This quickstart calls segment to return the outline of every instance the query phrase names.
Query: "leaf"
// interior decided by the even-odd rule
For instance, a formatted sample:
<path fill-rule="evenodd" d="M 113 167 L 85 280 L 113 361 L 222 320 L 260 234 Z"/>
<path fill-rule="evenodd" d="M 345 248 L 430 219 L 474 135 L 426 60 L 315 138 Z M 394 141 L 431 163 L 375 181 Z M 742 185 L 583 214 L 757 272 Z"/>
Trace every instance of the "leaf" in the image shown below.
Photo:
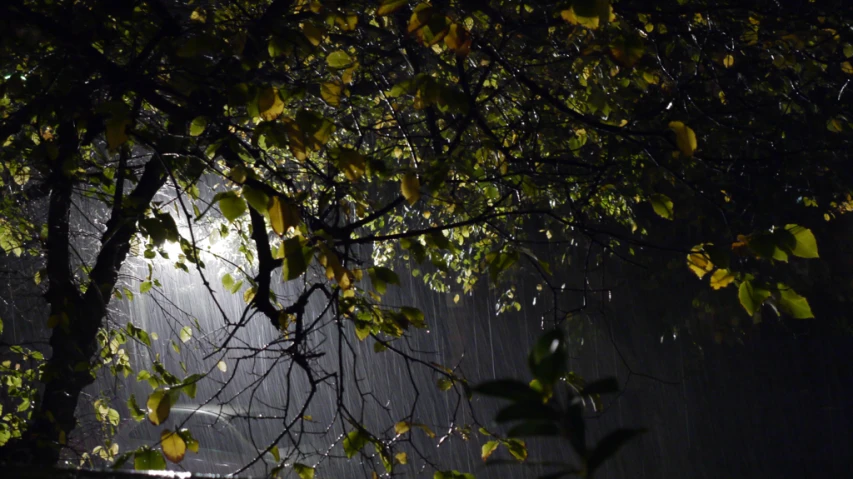
<path fill-rule="evenodd" d="M 227 364 L 222 360 L 221 360 L 217 363 L 217 367 L 221 372 L 226 373 L 228 368 L 227 369 Z"/>
<path fill-rule="evenodd" d="M 262 214 L 266 214 L 268 211 L 268 205 L 270 202 L 270 198 L 265 192 L 247 185 L 244 185 L 242 189 L 242 195 L 251 207 Z"/>
<path fill-rule="evenodd" d="M 179 337 L 182 342 L 183 343 L 187 343 L 192 337 L 192 331 L 190 327 L 189 326 L 184 326 L 180 331 L 179 333 Z"/>
<path fill-rule="evenodd" d="M 355 150 L 349 149 L 342 149 L 337 152 L 337 156 L 335 157 L 336 165 L 344 174 L 349 181 L 357 181 L 363 176 L 366 170 L 366 166 L 365 157 Z"/>
<path fill-rule="evenodd" d="M 711 262 L 709 254 L 706 252 L 704 247 L 710 245 L 698 245 L 691 248 L 691 253 L 687 255 L 687 263 L 689 268 L 695 273 L 700 280 L 708 273 L 714 269 L 714 264 Z"/>
<path fill-rule="evenodd" d="M 259 116 L 266 121 L 272 121 L 279 117 L 283 111 L 285 105 L 278 94 L 278 90 L 272 87 L 266 87 L 259 92 L 258 99 L 258 106 Z"/>
<path fill-rule="evenodd" d="M 128 409 L 133 420 L 137 422 L 142 421 L 145 417 L 145 411 L 141 408 L 138 405 L 134 394 L 131 394 L 127 402 Z"/>
<path fill-rule="evenodd" d="M 318 46 L 321 42 L 323 38 L 324 34 L 322 30 L 316 26 L 307 22 L 303 24 L 302 29 L 303 33 L 305 36 L 313 46 Z"/>
<path fill-rule="evenodd" d="M 395 424 L 395 432 L 397 435 L 401 435 L 409 431 L 410 431 L 410 425 L 408 422 L 402 421 Z"/>
<path fill-rule="evenodd" d="M 447 378 L 440 378 L 437 382 L 437 386 L 440 391 L 447 391 L 451 389 L 453 385 L 453 381 Z"/>
<path fill-rule="evenodd" d="M 497 380 L 480 384 L 474 388 L 474 391 L 480 394 L 508 399 L 516 401 L 541 401 L 541 395 L 522 382 L 514 380 Z"/>
<path fill-rule="evenodd" d="M 357 454 L 369 441 L 370 437 L 362 431 L 358 429 L 350 432 L 343 440 L 343 447 L 347 458 L 351 458 Z"/>
<path fill-rule="evenodd" d="M 300 479 L 313 479 L 315 476 L 315 469 L 306 465 L 299 463 L 295 463 L 293 467 L 295 471 Z"/>
<path fill-rule="evenodd" d="M 735 275 L 730 271 L 726 269 L 717 269 L 713 274 L 710 279 L 710 285 L 713 289 L 718 290 L 722 288 L 726 287 L 730 284 L 735 280 Z"/>
<path fill-rule="evenodd" d="M 168 429 L 164 429 L 161 433 L 161 448 L 166 458 L 173 463 L 180 463 L 183 459 L 185 455 L 187 447 L 186 443 L 180 435 Z"/>
<path fill-rule="evenodd" d="M 353 60 L 348 53 L 342 50 L 337 50 L 329 54 L 326 59 L 327 65 L 332 68 L 339 69 L 343 69 L 348 67 L 352 65 Z"/>
<path fill-rule="evenodd" d="M 145 281 L 140 284 L 139 292 L 143 294 L 148 292 L 152 289 L 153 285 L 154 284 L 150 281 Z"/>
<path fill-rule="evenodd" d="M 797 293 L 787 285 L 780 283 L 777 285 L 780 294 L 779 303 L 780 308 L 786 313 L 796 319 L 809 319 L 815 317 L 806 298 Z"/>
<path fill-rule="evenodd" d="M 233 222 L 246 212 L 247 208 L 245 200 L 239 196 L 235 191 L 230 191 L 219 194 L 218 203 L 220 209 L 224 217 L 231 222 Z"/>
<path fill-rule="evenodd" d="M 406 465 L 408 461 L 407 454 L 406 452 L 401 452 L 394 455 L 395 459 L 399 464 Z"/>
<path fill-rule="evenodd" d="M 599 441 L 588 457 L 586 462 L 588 474 L 591 475 L 605 460 L 613 455 L 625 444 L 637 436 L 645 432 L 645 429 L 620 429 L 612 432 Z"/>
<path fill-rule="evenodd" d="M 382 0 L 377 10 L 377 16 L 385 16 L 395 12 L 408 4 L 408 0 Z"/>
<path fill-rule="evenodd" d="M 483 461 L 486 461 L 498 447 L 500 445 L 500 441 L 494 440 L 493 441 L 489 441 L 484 444 L 481 448 L 481 457 Z"/>
<path fill-rule="evenodd" d="M 508 449 L 510 453 L 514 458 L 520 462 L 525 461 L 528 455 L 528 453 L 525 442 L 521 440 L 512 438 L 504 442 Z"/>
<path fill-rule="evenodd" d="M 154 426 L 159 425 L 167 419 L 170 413 L 171 401 L 167 391 L 162 389 L 159 389 L 152 392 L 147 401 L 148 419 Z"/>
<path fill-rule="evenodd" d="M 192 436 L 191 432 L 187 429 L 181 429 L 178 433 L 183 440 L 185 441 L 187 449 L 195 453 L 199 453 L 199 444 L 197 440 Z"/>
<path fill-rule="evenodd" d="M 297 227 L 301 221 L 298 208 L 280 196 L 273 196 L 270 201 L 268 209 L 271 225 L 274 231 L 280 236 L 286 232 L 292 227 Z"/>
<path fill-rule="evenodd" d="M 444 39 L 446 46 L 451 50 L 455 52 L 458 57 L 465 57 L 469 54 L 472 41 L 470 33 L 464 26 L 455 23 L 450 26 L 447 34 Z"/>
<path fill-rule="evenodd" d="M 795 239 L 795 245 L 789 251 L 794 255 L 803 258 L 819 258 L 818 249 L 815 236 L 810 229 L 798 225 L 790 224 L 785 226 L 785 230 L 789 232 Z"/>
<path fill-rule="evenodd" d="M 728 54 L 723 58 L 722 62 L 725 68 L 729 68 L 733 66 L 734 62 L 734 57 L 730 54 Z"/>
<path fill-rule="evenodd" d="M 741 304 L 750 316 L 750 317 L 754 316 L 766 299 L 771 296 L 770 291 L 761 288 L 757 288 L 752 284 L 751 280 L 744 280 L 739 287 L 738 296 Z"/>
<path fill-rule="evenodd" d="M 668 196 L 661 194 L 655 194 L 648 198 L 656 214 L 665 219 L 672 220 L 673 218 L 673 203 Z"/>
<path fill-rule="evenodd" d="M 561 12 L 562 18 L 569 23 L 582 26 L 591 29 L 597 29 L 600 25 L 605 24 L 611 20 L 611 9 L 609 0 L 575 0 L 569 9 Z"/>
<path fill-rule="evenodd" d="M 158 451 L 146 448 L 140 451 L 136 451 L 134 454 L 134 470 L 166 470 L 166 462 L 161 453 Z"/>
<path fill-rule="evenodd" d="M 323 100 L 332 107 L 336 107 L 340 106 L 340 101 L 343 90 L 343 86 L 340 82 L 335 81 L 331 82 L 325 82 L 320 85 L 320 95 Z"/>
<path fill-rule="evenodd" d="M 200 116 L 193 119 L 190 125 L 190 136 L 199 136 L 203 133 L 207 126 L 207 121 L 206 117 Z"/>
<path fill-rule="evenodd" d="M 414 205 L 420 199 L 420 183 L 416 174 L 411 172 L 404 175 L 401 181 L 401 190 L 402 194 L 410 206 Z"/>
<path fill-rule="evenodd" d="M 298 278 L 307 271 L 313 256 L 313 248 L 306 246 L 307 241 L 301 237 L 297 236 L 292 238 L 285 240 L 282 247 L 284 251 L 282 269 L 282 276 L 285 282 Z"/>
<path fill-rule="evenodd" d="M 841 71 L 849 75 L 853 75 L 853 64 L 850 63 L 852 62 L 846 61 L 841 63 Z"/>
<path fill-rule="evenodd" d="M 383 267 L 373 267 L 368 269 L 368 273 L 374 288 L 379 294 L 385 294 L 388 284 L 400 285 L 400 281 L 398 275 L 391 269 Z"/>
<path fill-rule="evenodd" d="M 683 155 L 687 157 L 692 157 L 698 145 L 696 136 L 694 131 L 682 122 L 678 121 L 671 121 L 668 126 L 676 134 L 676 145 Z"/>

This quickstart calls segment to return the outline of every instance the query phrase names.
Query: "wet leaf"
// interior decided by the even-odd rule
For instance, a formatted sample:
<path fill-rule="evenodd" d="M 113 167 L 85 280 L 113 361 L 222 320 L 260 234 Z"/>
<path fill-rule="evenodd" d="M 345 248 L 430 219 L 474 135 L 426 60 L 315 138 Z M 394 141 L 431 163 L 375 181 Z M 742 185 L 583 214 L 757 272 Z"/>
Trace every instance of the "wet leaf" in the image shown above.
<path fill-rule="evenodd" d="M 669 122 L 669 128 L 676 134 L 676 144 L 680 152 L 687 157 L 692 157 L 698 145 L 696 136 L 693 130 L 682 122 L 678 121 Z"/>
<path fill-rule="evenodd" d="M 730 284 L 735 280 L 735 275 L 730 271 L 726 269 L 717 269 L 712 275 L 710 279 L 710 285 L 713 289 L 718 290 L 722 288 L 726 287 Z"/>
<path fill-rule="evenodd" d="M 315 469 L 306 465 L 299 463 L 295 463 L 293 467 L 295 471 L 300 479 L 314 479 L 315 475 Z"/>
<path fill-rule="evenodd" d="M 377 15 L 381 16 L 385 16 L 395 12 L 408 4 L 408 0 L 382 0 L 377 10 Z"/>
<path fill-rule="evenodd" d="M 353 430 L 343 439 L 343 447 L 347 458 L 351 458 L 357 454 L 370 440 L 369 436 L 360 430 Z"/>
<path fill-rule="evenodd" d="M 150 394 L 147 401 L 148 419 L 154 426 L 162 424 L 169 416 L 171 405 L 171 399 L 167 391 L 159 388 Z"/>
<path fill-rule="evenodd" d="M 496 440 L 492 440 L 485 443 L 481 448 L 481 457 L 483 461 L 486 461 L 497 449 L 500 444 L 500 442 Z"/>
<path fill-rule="evenodd" d="M 744 280 L 739 287 L 738 296 L 741 304 L 750 316 L 750 317 L 754 316 L 766 299 L 772 295 L 769 290 L 754 286 L 751 280 Z"/>
<path fill-rule="evenodd" d="M 188 326 L 184 326 L 180 331 L 179 333 L 179 337 L 182 342 L 183 343 L 187 343 L 192 337 L 192 329 Z"/>
<path fill-rule="evenodd" d="M 173 463 L 180 463 L 184 458 L 187 448 L 186 443 L 180 435 L 168 429 L 164 429 L 161 433 L 161 448 L 166 458 Z"/>
<path fill-rule="evenodd" d="M 158 451 L 150 449 L 144 449 L 134 453 L 134 470 L 166 470 L 166 462 L 162 454 Z"/>
<path fill-rule="evenodd" d="M 796 319 L 809 319 L 815 317 L 806 298 L 797 293 L 787 285 L 780 283 L 777 286 L 780 294 L 779 301 L 780 309 L 791 316 Z"/>
<path fill-rule="evenodd" d="M 401 190 L 402 194 L 410 206 L 414 205 L 420 199 L 420 183 L 416 173 L 406 173 L 401 180 Z"/>
<path fill-rule="evenodd" d="M 232 223 L 246 212 L 247 208 L 245 200 L 239 196 L 235 191 L 229 191 L 219 195 L 218 201 L 219 207 L 224 217 Z"/>
<path fill-rule="evenodd" d="M 673 202 L 668 196 L 661 194 L 655 194 L 650 197 L 649 200 L 653 208 L 654 212 L 664 219 L 673 220 Z"/>

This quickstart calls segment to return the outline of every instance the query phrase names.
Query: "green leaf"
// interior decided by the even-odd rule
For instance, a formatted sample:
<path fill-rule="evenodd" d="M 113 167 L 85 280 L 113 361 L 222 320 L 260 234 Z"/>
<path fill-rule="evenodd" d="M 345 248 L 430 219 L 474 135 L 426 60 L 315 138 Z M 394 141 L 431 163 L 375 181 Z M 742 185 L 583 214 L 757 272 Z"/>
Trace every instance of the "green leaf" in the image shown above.
<path fill-rule="evenodd" d="M 137 404 L 136 400 L 135 395 L 131 394 L 129 399 L 127 401 L 127 406 L 133 420 L 137 422 L 142 421 L 145 417 L 145 411 Z"/>
<path fill-rule="evenodd" d="M 158 451 L 147 448 L 134 453 L 134 470 L 166 470 L 166 462 L 162 454 Z"/>
<path fill-rule="evenodd" d="M 780 294 L 779 303 L 780 308 L 786 313 L 796 319 L 809 319 L 815 317 L 806 298 L 797 293 L 787 285 L 780 283 L 777 286 Z"/>
<path fill-rule="evenodd" d="M 283 252 L 282 276 L 285 282 L 298 278 L 307 271 L 313 256 L 313 248 L 307 246 L 307 241 L 301 237 L 297 236 L 284 241 L 282 246 Z"/>
<path fill-rule="evenodd" d="M 314 479 L 315 475 L 315 469 L 306 465 L 298 463 L 295 463 L 293 467 L 295 471 L 300 479 Z"/>
<path fill-rule="evenodd" d="M 649 197 L 649 200 L 653 208 L 654 212 L 664 219 L 673 220 L 673 203 L 670 198 L 662 194 L 656 194 Z"/>
<path fill-rule="evenodd" d="M 392 284 L 399 285 L 400 281 L 398 275 L 391 269 L 383 267 L 372 267 L 368 269 L 368 273 L 374 288 L 379 294 L 385 294 L 387 288 L 387 284 Z"/>
<path fill-rule="evenodd" d="M 262 214 L 266 214 L 268 211 L 268 206 L 270 199 L 267 194 L 260 190 L 244 184 L 242 191 L 242 195 L 251 207 Z"/>
<path fill-rule="evenodd" d="M 190 136 L 199 136 L 203 133 L 207 126 L 207 120 L 204 116 L 199 116 L 192 120 L 190 127 Z"/>
<path fill-rule="evenodd" d="M 817 258 L 819 257 L 817 244 L 815 236 L 810 229 L 797 225 L 790 224 L 785 226 L 785 230 L 789 232 L 795 239 L 795 244 L 790 251 L 793 255 L 803 258 Z"/>
<path fill-rule="evenodd" d="M 453 381 L 447 378 L 441 378 L 437 381 L 437 385 L 440 391 L 447 391 L 451 389 L 453 385 Z"/>
<path fill-rule="evenodd" d="M 185 326 L 180 330 L 179 335 L 180 340 L 184 343 L 187 343 L 192 337 L 192 331 L 190 327 L 189 326 Z"/>
<path fill-rule="evenodd" d="M 154 284 L 150 281 L 146 281 L 142 283 L 141 283 L 139 289 L 140 293 L 145 293 L 149 292 L 152 288 Z"/>
<path fill-rule="evenodd" d="M 329 67 L 337 69 L 341 69 L 346 68 L 352 65 L 353 60 L 344 50 L 338 50 L 331 53 L 327 56 L 326 61 Z"/>
<path fill-rule="evenodd" d="M 498 447 L 500 444 L 500 442 L 496 440 L 492 440 L 485 443 L 481 448 L 481 457 L 483 461 L 486 461 Z"/>
<path fill-rule="evenodd" d="M 347 458 L 351 458 L 357 454 L 370 440 L 369 436 L 359 429 L 351 431 L 344 439 L 343 444 L 344 450 Z"/>
<path fill-rule="evenodd" d="M 528 453 L 525 442 L 521 440 L 512 438 L 504 442 L 505 446 L 509 449 L 510 454 L 517 460 L 521 462 L 525 461 L 528 455 Z"/>
<path fill-rule="evenodd" d="M 245 200 L 239 196 L 235 191 L 228 191 L 228 192 L 217 194 L 219 207 L 224 217 L 232 223 L 246 212 L 247 208 Z"/>
<path fill-rule="evenodd" d="M 171 405 L 171 399 L 166 390 L 160 389 L 153 391 L 147 400 L 148 418 L 151 423 L 156 426 L 164 422 L 169 416 Z"/>
<path fill-rule="evenodd" d="M 766 299 L 771 296 L 770 291 L 760 288 L 756 288 L 750 280 L 744 280 L 739 287 L 738 296 L 741 304 L 750 316 L 750 317 L 754 316 Z"/>

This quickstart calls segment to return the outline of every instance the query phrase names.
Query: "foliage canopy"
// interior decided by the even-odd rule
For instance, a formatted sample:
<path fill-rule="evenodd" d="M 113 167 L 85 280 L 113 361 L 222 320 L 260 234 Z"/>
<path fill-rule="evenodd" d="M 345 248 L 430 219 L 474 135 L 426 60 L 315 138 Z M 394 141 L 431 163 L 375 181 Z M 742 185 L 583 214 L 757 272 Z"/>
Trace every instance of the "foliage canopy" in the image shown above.
<path fill-rule="evenodd" d="M 541 255 L 544 247 L 586 251 L 640 263 L 651 252 L 668 254 L 713 289 L 736 298 L 746 315 L 757 317 L 765 307 L 797 320 L 815 317 L 792 265 L 820 255 L 813 229 L 851 210 L 851 93 L 845 90 L 853 76 L 853 23 L 842 2 L 642 1 L 579 0 L 538 4 L 507 0 L 460 2 L 290 0 L 123 1 L 5 0 L 0 7 L 0 158 L 0 247 L 6 257 L 28 258 L 39 266 L 35 281 L 44 285 L 51 355 L 18 346 L 10 352 L 36 366 L 16 372 L 8 360 L 2 367 L 17 410 L 0 421 L 0 442 L 49 451 L 38 458 L 53 463 L 76 423 L 74 412 L 82 389 L 93 382 L 94 358 L 109 359 L 114 375 L 137 374 L 115 344 L 131 339 L 150 347 L 150 333 L 130 324 L 116 334 L 103 321 L 112 298 L 133 298 L 118 274 L 130 255 L 152 264 L 166 260 L 187 273 L 202 275 L 208 290 L 243 291 L 247 310 L 230 328 L 261 319 L 280 332 L 280 354 L 303 372 L 313 393 L 328 378 L 319 374 L 314 339 L 324 327 L 376 340 L 376 349 L 411 357 L 397 339 L 430 321 L 416 308 L 387 306 L 381 299 L 389 289 L 404 283 L 394 268 L 402 259 L 422 266 L 422 279 L 437 291 L 471 293 L 483 279 L 497 284 L 521 267 L 538 273 L 555 299 L 562 293 L 557 281 L 572 255 L 551 262 Z M 179 379 L 156 363 L 145 375 L 153 390 L 144 407 L 128 406 L 135 415 L 160 425 L 181 393 L 192 396 L 203 371 Z M 343 411 L 348 429 L 341 446 L 350 458 L 371 443 L 388 472 L 407 456 L 391 457 L 393 440 L 359 424 L 356 415 Z M 203 237 L 230 235 L 242 259 L 232 272 L 215 279 L 205 270 Z M 195 442 L 189 431 L 162 431 L 164 457 L 178 463 Z M 77 236 L 69 220 L 82 202 L 97 212 L 90 237 Z M 469 385 L 452 370 L 422 362 L 441 376 L 439 388 L 469 393 Z M 144 449 L 133 457 L 138 469 L 166 465 L 159 452 Z M 484 460 L 502 443 L 519 459 L 518 439 L 496 438 L 482 447 Z M 150 268 L 134 290 L 151 295 L 161 286 Z M 308 302 L 321 300 L 335 323 L 305 313 Z M 279 282 L 299 282 L 297 298 L 281 298 L 274 290 Z M 510 287 L 501 297 L 501 309 L 521 308 Z M 404 417 L 394 428 L 400 436 L 420 425 Z M 174 347 L 192 340 L 193 328 L 182 328 Z M 568 313 L 555 302 L 552 321 L 557 327 Z M 313 468 L 297 463 L 298 477 L 313 477 Z M 103 403 L 103 422 L 110 423 L 114 409 Z M 509 394 L 514 387 L 491 387 L 494 395 Z M 459 472 L 438 472 L 436 477 L 467 477 Z M 218 347 L 227 351 L 232 333 Z"/>

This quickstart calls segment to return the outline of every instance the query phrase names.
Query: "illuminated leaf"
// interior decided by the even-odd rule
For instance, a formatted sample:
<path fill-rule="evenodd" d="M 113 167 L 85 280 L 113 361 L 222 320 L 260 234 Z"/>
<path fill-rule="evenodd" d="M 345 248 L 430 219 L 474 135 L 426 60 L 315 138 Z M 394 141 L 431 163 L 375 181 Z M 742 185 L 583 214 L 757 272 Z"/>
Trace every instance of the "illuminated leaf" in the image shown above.
<path fill-rule="evenodd" d="M 322 30 L 314 25 L 310 23 L 304 23 L 302 28 L 303 33 L 312 45 L 317 46 L 320 44 L 323 38 L 324 34 Z"/>
<path fill-rule="evenodd" d="M 280 196 L 273 196 L 270 201 L 268 209 L 271 225 L 274 231 L 280 236 L 292 228 L 298 227 L 301 220 L 298 208 Z"/>
<path fill-rule="evenodd" d="M 416 174 L 410 172 L 404 175 L 401 181 L 401 191 L 403 196 L 410 205 L 414 205 L 420 198 L 420 183 Z"/>
<path fill-rule="evenodd" d="M 369 436 L 359 429 L 356 429 L 347 434 L 343 441 L 343 447 L 347 458 L 351 458 L 357 454 L 370 440 Z"/>
<path fill-rule="evenodd" d="M 734 63 L 734 58 L 731 54 L 727 54 L 723 59 L 723 64 L 726 68 L 730 68 Z"/>
<path fill-rule="evenodd" d="M 785 226 L 785 230 L 789 232 L 795 238 L 795 244 L 790 250 L 791 254 L 803 258 L 818 258 L 819 256 L 816 238 L 810 229 L 798 225 L 790 224 Z"/>
<path fill-rule="evenodd" d="M 847 74 L 853 75 L 853 64 L 850 63 L 852 62 L 846 61 L 841 64 L 841 71 Z"/>
<path fill-rule="evenodd" d="M 166 458 L 173 463 L 180 463 L 184 458 L 187 448 L 186 443 L 180 435 L 168 429 L 164 429 L 161 433 L 161 448 Z"/>
<path fill-rule="evenodd" d="M 382 0 L 377 10 L 377 15 L 381 16 L 385 16 L 395 12 L 408 4 L 408 0 Z"/>
<path fill-rule="evenodd" d="M 229 191 L 223 194 L 219 194 L 218 204 L 223 216 L 231 222 L 233 222 L 246 212 L 247 208 L 245 200 L 239 196 L 235 191 Z"/>
<path fill-rule="evenodd" d="M 320 85 L 320 91 L 321 97 L 325 102 L 331 106 L 336 107 L 340 106 L 343 87 L 341 83 L 336 81 L 334 82 L 325 82 Z"/>
<path fill-rule="evenodd" d="M 157 451 L 148 448 L 134 452 L 134 470 L 166 470 L 166 462 L 161 453 Z"/>
<path fill-rule="evenodd" d="M 786 285 L 779 283 L 777 286 L 779 290 L 779 306 L 784 312 L 796 319 L 808 319 L 815 317 L 806 298 L 798 294 L 792 289 Z"/>
<path fill-rule="evenodd" d="M 714 265 L 711 261 L 710 257 L 703 247 L 705 245 L 698 245 L 693 247 L 687 257 L 687 263 L 689 268 L 695 273 L 700 280 L 708 273 L 714 269 Z"/>
<path fill-rule="evenodd" d="M 676 145 L 682 154 L 688 157 L 692 157 L 698 145 L 696 136 L 693 130 L 682 122 L 678 121 L 673 121 L 669 123 L 669 128 L 676 134 Z"/>
<path fill-rule="evenodd" d="M 199 136 L 203 133 L 207 126 L 207 120 L 204 116 L 199 116 L 192 120 L 190 127 L 190 136 Z"/>
<path fill-rule="evenodd" d="M 283 112 L 285 104 L 281 99 L 278 93 L 278 90 L 272 87 L 266 87 L 259 92 L 258 101 L 258 111 L 262 119 L 269 121 L 276 119 Z"/>
<path fill-rule="evenodd" d="M 407 422 L 402 421 L 395 424 L 395 432 L 397 435 L 401 435 L 406 433 L 410 431 L 410 424 Z"/>
<path fill-rule="evenodd" d="M 300 479 L 314 479 L 315 475 L 315 469 L 306 465 L 298 463 L 295 463 L 293 467 L 295 471 Z"/>
<path fill-rule="evenodd" d="M 270 200 L 269 196 L 265 192 L 247 185 L 244 185 L 242 189 L 242 195 L 251 207 L 260 213 L 263 214 L 267 213 Z"/>
<path fill-rule="evenodd" d="M 665 219 L 673 220 L 673 202 L 668 196 L 661 194 L 656 194 L 651 196 L 649 200 L 656 214 Z"/>
<path fill-rule="evenodd" d="M 493 453 L 497 449 L 500 444 L 500 442 L 496 440 L 492 440 L 494 441 L 489 441 L 484 444 L 481 448 L 481 457 L 483 461 L 486 461 Z"/>
<path fill-rule="evenodd" d="M 313 256 L 313 248 L 307 246 L 307 241 L 301 237 L 297 236 L 283 241 L 283 252 L 282 277 L 284 281 L 289 281 L 298 278 L 306 272 Z"/>
<path fill-rule="evenodd" d="M 754 316 L 766 299 L 771 296 L 771 292 L 765 289 L 756 287 L 752 284 L 751 280 L 744 280 L 739 287 L 738 296 L 741 304 L 750 316 Z"/>
<path fill-rule="evenodd" d="M 528 455 L 528 453 L 525 442 L 521 440 L 517 439 L 511 438 L 504 443 L 513 457 L 520 462 L 525 461 Z"/>
<path fill-rule="evenodd" d="M 471 35 L 464 26 L 455 23 L 450 26 L 447 34 L 444 39 L 446 46 L 455 52 L 457 56 L 465 57 L 469 54 L 472 41 Z"/>
<path fill-rule="evenodd" d="M 735 279 L 735 275 L 727 269 L 717 269 L 712 275 L 710 279 L 710 285 L 713 289 L 718 290 L 727 286 L 732 283 Z"/>
<path fill-rule="evenodd" d="M 327 65 L 332 68 L 339 69 L 343 69 L 349 67 L 353 63 L 353 59 L 349 54 L 342 50 L 337 50 L 329 54 L 326 59 Z"/>
<path fill-rule="evenodd" d="M 180 330 L 179 335 L 180 340 L 184 343 L 187 343 L 192 337 L 192 331 L 190 327 L 189 326 L 185 326 Z"/>
<path fill-rule="evenodd" d="M 399 463 L 403 465 L 407 464 L 408 461 L 406 452 L 402 452 L 395 454 L 395 460 Z"/>
<path fill-rule="evenodd" d="M 158 389 L 151 393 L 147 401 L 148 418 L 151 423 L 156 426 L 164 422 L 169 416 L 171 405 L 171 399 L 166 390 Z"/>

